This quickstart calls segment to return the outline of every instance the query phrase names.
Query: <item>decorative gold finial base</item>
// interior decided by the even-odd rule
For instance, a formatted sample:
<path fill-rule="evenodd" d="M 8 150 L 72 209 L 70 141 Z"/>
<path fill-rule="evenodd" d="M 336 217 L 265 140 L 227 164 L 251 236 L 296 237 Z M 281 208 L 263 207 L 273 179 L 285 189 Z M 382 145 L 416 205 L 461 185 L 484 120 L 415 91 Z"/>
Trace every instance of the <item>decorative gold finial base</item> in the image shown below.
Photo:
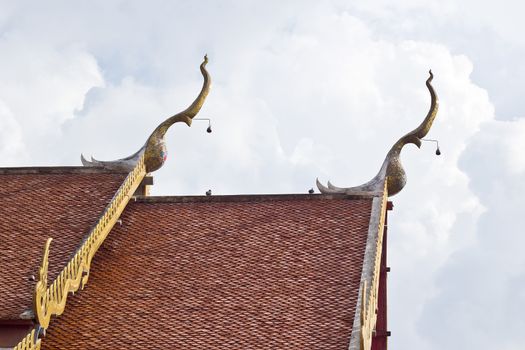
<path fill-rule="evenodd" d="M 185 110 L 167 119 L 156 128 L 149 137 L 144 145 L 140 150 L 128 157 L 112 161 L 100 161 L 93 158 L 89 162 L 81 154 L 81 161 L 84 166 L 99 167 L 120 171 L 131 171 L 137 163 L 139 158 L 144 155 L 144 161 L 146 165 L 146 169 L 148 173 L 158 170 L 164 163 L 168 154 L 164 139 L 167 130 L 174 124 L 181 121 L 191 127 L 192 120 L 198 113 L 202 107 L 209 92 L 211 84 L 211 78 L 206 69 L 208 61 L 206 54 L 203 61 L 200 66 L 200 69 L 204 79 L 203 85 L 199 94 L 192 104 Z"/>
<path fill-rule="evenodd" d="M 421 145 L 421 139 L 427 135 L 437 114 L 439 104 L 437 96 L 431 84 L 433 77 L 432 71 L 429 71 L 429 77 L 426 81 L 426 85 L 430 93 L 431 99 L 431 105 L 428 114 L 421 124 L 415 129 L 402 137 L 394 144 L 388 153 L 378 173 L 373 179 L 366 183 L 359 186 L 343 188 L 332 185 L 329 181 L 326 187 L 317 180 L 317 186 L 321 193 L 330 194 L 338 193 L 349 194 L 372 192 L 381 192 L 385 178 L 387 182 L 388 195 L 392 196 L 400 192 L 406 184 L 406 174 L 400 160 L 400 154 L 403 147 L 409 143 L 414 144 L 419 148 Z"/>

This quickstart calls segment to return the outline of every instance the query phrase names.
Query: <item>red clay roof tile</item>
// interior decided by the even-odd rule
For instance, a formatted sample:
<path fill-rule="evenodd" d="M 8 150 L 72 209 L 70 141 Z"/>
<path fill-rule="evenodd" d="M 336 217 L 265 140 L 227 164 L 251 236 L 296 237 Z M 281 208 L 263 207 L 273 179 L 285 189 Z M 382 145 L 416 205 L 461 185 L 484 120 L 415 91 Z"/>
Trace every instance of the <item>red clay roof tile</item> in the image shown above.
<path fill-rule="evenodd" d="M 32 308 L 32 304 L 35 282 L 30 280 L 31 275 L 37 277 L 43 253 L 44 244 L 48 237 L 52 237 L 49 261 L 49 281 L 53 281 L 102 212 L 124 179 L 126 174 L 115 173 L 79 168 L 20 168 L 16 169 L 2 168 L 0 172 L 0 287 L 0 320 L 20 318 L 21 313 Z"/>
<path fill-rule="evenodd" d="M 306 195 L 290 197 L 243 196 L 244 200 L 222 200 L 217 197 L 196 200 L 131 202 L 122 215 L 122 226 L 115 227 L 93 260 L 89 283 L 85 290 L 69 298 L 65 313 L 52 323 L 42 341 L 43 349 L 187 348 L 196 349 L 347 349 L 355 312 L 371 209 L 371 199 L 348 199 Z"/>

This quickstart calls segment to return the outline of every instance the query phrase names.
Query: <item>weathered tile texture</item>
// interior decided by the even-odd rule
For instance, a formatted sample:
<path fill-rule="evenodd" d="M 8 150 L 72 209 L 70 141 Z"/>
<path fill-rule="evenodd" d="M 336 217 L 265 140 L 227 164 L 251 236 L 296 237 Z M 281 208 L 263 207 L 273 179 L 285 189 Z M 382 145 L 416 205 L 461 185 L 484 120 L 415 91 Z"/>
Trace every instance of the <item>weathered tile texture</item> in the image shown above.
<path fill-rule="evenodd" d="M 85 290 L 71 297 L 65 313 L 52 323 L 43 342 L 43 349 L 159 349 L 347 349 L 355 311 L 371 208 L 371 200 L 329 199 L 309 199 L 305 197 L 287 200 L 258 200 L 251 202 L 224 201 L 183 203 L 130 203 L 122 216 L 123 225 L 114 229 L 95 257 L 88 284 Z"/>
<path fill-rule="evenodd" d="M 11 319 L 19 319 L 22 312 L 31 308 L 35 282 L 29 280 L 31 275 L 37 276 L 43 253 L 44 244 L 48 237 L 52 237 L 49 262 L 49 282 L 53 280 L 67 262 L 102 212 L 124 179 L 126 174 L 94 173 L 88 174 L 70 172 L 62 174 L 53 173 L 31 174 L 0 174 L 0 320 Z"/>

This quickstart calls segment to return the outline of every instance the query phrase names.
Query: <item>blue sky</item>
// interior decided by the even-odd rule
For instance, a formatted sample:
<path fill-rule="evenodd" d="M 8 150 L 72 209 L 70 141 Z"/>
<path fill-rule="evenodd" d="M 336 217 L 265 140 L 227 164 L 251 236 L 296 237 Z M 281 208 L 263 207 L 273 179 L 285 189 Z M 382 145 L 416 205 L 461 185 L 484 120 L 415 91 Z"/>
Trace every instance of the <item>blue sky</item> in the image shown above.
<path fill-rule="evenodd" d="M 214 133 L 206 134 L 206 123 L 195 123 L 192 128 L 176 125 L 167 135 L 169 154 L 167 164 L 155 174 L 155 194 L 203 194 L 210 187 L 215 194 L 250 193 L 304 193 L 315 184 L 315 177 L 343 186 L 358 185 L 374 176 L 392 143 L 423 120 L 430 100 L 424 84 L 429 67 L 435 74 L 434 85 L 442 103 L 429 137 L 439 139 L 443 155 L 435 157 L 433 144 L 426 144 L 420 149 L 406 147 L 402 157 L 409 179 L 404 191 L 393 198 L 395 208 L 390 217 L 390 243 L 389 311 L 392 348 L 405 349 L 523 348 L 525 322 L 519 311 L 525 309 L 525 256 L 520 252 L 525 240 L 519 221 L 525 187 L 525 100 L 521 95 L 525 88 L 523 5 L 518 1 L 373 1 L 306 1 L 162 1 L 132 2 L 128 1 L 52 2 L 0 1 L 0 154 L 3 166 L 40 165 L 78 165 L 80 152 L 101 159 L 114 159 L 134 153 L 160 121 L 184 108 L 192 101 L 202 84 L 198 66 L 207 52 L 214 86 L 200 116 L 212 118 Z"/>

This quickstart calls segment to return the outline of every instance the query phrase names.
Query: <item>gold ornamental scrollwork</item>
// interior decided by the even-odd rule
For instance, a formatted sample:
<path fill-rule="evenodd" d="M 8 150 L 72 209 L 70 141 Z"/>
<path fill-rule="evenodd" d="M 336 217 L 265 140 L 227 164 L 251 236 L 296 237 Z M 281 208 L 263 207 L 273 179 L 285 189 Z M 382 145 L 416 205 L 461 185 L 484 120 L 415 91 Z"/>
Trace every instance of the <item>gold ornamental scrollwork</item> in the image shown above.
<path fill-rule="evenodd" d="M 37 321 L 42 328 L 47 329 L 52 315 L 61 315 L 65 308 L 68 294 L 84 287 L 88 280 L 91 262 L 95 254 L 117 221 L 121 213 L 146 174 L 146 169 L 143 155 L 134 168 L 128 175 L 106 208 L 103 215 L 99 219 L 97 223 L 73 257 L 62 270 L 56 279 L 48 286 L 48 262 L 50 246 L 52 239 L 48 239 L 45 246 L 43 260 L 39 272 L 39 279 L 36 284 L 34 298 L 34 310 Z"/>
<path fill-rule="evenodd" d="M 32 330 L 27 335 L 27 336 L 22 339 L 13 349 L 14 350 L 40 350 L 41 346 L 41 341 L 36 334 L 36 330 L 34 329 Z"/>

